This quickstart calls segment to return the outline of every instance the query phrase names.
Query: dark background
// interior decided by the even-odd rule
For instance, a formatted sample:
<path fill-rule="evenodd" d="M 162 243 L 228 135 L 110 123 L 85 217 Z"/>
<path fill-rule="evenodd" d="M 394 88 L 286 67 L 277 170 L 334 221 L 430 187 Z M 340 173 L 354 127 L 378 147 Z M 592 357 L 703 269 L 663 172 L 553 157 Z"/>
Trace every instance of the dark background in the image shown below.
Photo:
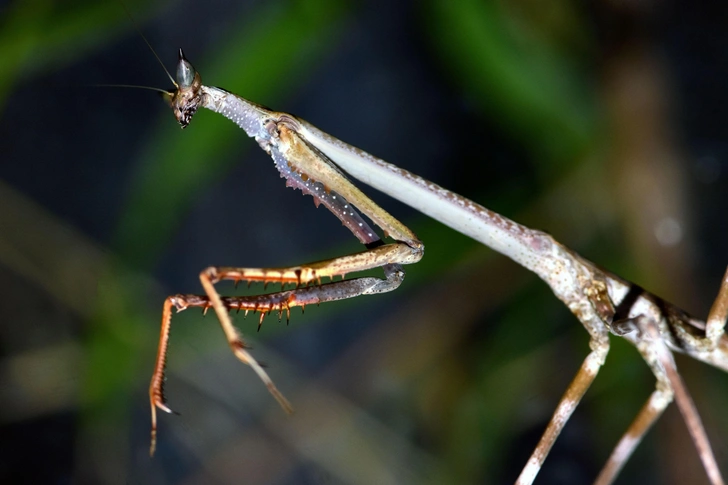
<path fill-rule="evenodd" d="M 369 188 L 367 193 L 415 230 L 427 246 L 426 255 L 395 293 L 295 311 L 289 327 L 270 317 L 256 334 L 257 317 L 235 321 L 298 412 L 288 419 L 251 371 L 231 356 L 215 318 L 190 311 L 174 317 L 167 388 L 168 404 L 182 416 L 160 415 L 158 454 L 148 458 L 149 415 L 147 389 L 155 356 L 162 301 L 167 294 L 201 292 L 197 275 L 207 265 L 284 266 L 345 254 L 360 248 L 335 218 L 285 186 L 268 157 L 235 126 L 216 115 L 201 111 L 183 133 L 162 100 L 149 91 L 91 87 L 95 84 L 136 84 L 168 88 L 170 83 L 118 2 L 29 0 L 0 5 L 0 294 L 0 482 L 8 483 L 512 483 L 526 461 L 557 402 L 588 351 L 587 333 L 539 279 L 502 257 Z M 284 1 L 128 2 L 127 8 L 170 70 L 180 46 L 208 84 L 220 86 L 257 102 L 297 114 L 339 138 L 467 196 L 515 220 L 549 232 L 590 259 L 705 317 L 728 259 L 726 221 L 728 176 L 726 8 L 696 6 L 693 2 L 569 2 L 406 1 L 402 2 Z M 549 457 L 536 483 L 586 483 L 591 481 L 652 389 L 654 380 L 634 349 L 615 338 L 606 364 Z M 700 483 L 706 479 L 675 406 L 671 406 L 622 473 L 619 483 Z M 677 362 L 698 406 L 724 473 L 728 471 L 728 376 L 681 357 Z"/>

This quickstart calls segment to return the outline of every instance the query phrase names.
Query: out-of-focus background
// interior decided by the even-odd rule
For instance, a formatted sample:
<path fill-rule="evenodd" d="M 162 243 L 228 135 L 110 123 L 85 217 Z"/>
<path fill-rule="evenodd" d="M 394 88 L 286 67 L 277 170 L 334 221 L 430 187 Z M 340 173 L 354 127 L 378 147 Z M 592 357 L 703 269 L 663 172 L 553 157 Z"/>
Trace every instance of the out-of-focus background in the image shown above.
<path fill-rule="evenodd" d="M 332 215 L 284 185 L 268 157 L 234 125 L 216 115 L 202 111 L 183 132 L 161 99 L 150 91 L 90 87 L 107 82 L 170 88 L 170 83 L 117 1 L 10 0 L 0 8 L 0 483 L 238 483 L 267 484 L 512 483 L 572 377 L 588 352 L 587 334 L 540 280 L 503 257 L 375 191 L 366 192 L 417 232 L 428 248 L 423 262 L 408 269 L 406 282 L 394 293 L 295 311 L 289 326 L 270 316 L 256 334 L 257 317 L 234 320 L 298 412 L 287 418 L 251 371 L 232 357 L 214 316 L 188 310 L 173 319 L 167 388 L 168 404 L 182 416 L 160 415 L 158 454 L 150 461 L 148 384 L 156 352 L 162 301 L 170 293 L 200 293 L 197 275 L 206 265 L 283 266 L 341 255 L 361 248 Z M 530 226 L 545 230 L 583 255 L 704 318 L 728 260 L 728 189 L 727 8 L 685 2 L 383 1 L 125 1 L 127 8 L 170 70 L 181 46 L 206 81 L 274 108 L 295 113 L 336 136 Z M 632 347 L 615 338 L 606 364 L 553 450 L 536 483 L 589 483 L 653 388 L 653 378 Z M 619 483 L 701 483 L 705 478 L 677 410 L 672 405 L 623 471 Z M 728 473 L 728 375 L 680 356 L 677 361 L 701 413 L 724 473 Z M 233 286 L 222 283 L 219 291 L 234 294 Z"/>

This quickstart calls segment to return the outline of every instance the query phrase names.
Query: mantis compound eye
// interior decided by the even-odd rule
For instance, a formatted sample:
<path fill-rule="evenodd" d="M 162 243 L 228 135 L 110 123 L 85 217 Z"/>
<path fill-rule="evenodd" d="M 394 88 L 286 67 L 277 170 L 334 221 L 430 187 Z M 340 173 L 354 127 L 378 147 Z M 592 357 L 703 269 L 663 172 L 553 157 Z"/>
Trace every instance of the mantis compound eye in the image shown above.
<path fill-rule="evenodd" d="M 179 54 L 179 58 L 177 68 L 176 76 L 179 87 L 183 89 L 191 87 L 193 83 L 195 76 L 196 72 L 194 68 L 190 62 L 186 59 L 183 52 L 180 47 Z"/>

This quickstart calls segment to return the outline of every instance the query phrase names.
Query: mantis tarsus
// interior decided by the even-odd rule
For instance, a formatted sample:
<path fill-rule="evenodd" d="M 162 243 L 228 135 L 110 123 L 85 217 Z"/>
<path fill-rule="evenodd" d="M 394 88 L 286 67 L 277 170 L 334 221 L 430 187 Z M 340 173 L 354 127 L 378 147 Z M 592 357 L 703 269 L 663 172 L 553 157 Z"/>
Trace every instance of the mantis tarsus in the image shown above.
<path fill-rule="evenodd" d="M 261 312 L 261 321 L 266 313 L 289 314 L 290 308 L 396 290 L 405 276 L 401 265 L 419 262 L 425 248 L 412 231 L 376 205 L 347 179 L 345 173 L 387 194 L 503 254 L 537 274 L 582 323 L 589 334 L 591 350 L 559 404 L 547 428 L 516 483 L 532 483 L 556 438 L 596 375 L 608 354 L 610 333 L 626 338 L 636 346 L 657 379 L 656 389 L 623 436 L 595 482 L 611 483 L 643 436 L 675 396 L 711 483 L 724 483 L 699 418 L 677 371 L 670 351 L 680 351 L 728 372 L 728 341 L 723 332 L 728 310 L 728 271 L 723 278 L 719 293 L 705 323 L 638 287 L 602 269 L 562 245 L 546 233 L 524 227 L 465 198 L 336 139 L 293 115 L 273 111 L 218 88 L 202 85 L 200 76 L 180 51 L 174 92 L 167 93 L 177 121 L 185 128 L 199 107 L 210 109 L 234 121 L 272 157 L 287 185 L 312 195 L 316 204 L 324 204 L 367 247 L 364 252 L 285 269 L 210 267 L 199 273 L 205 295 L 173 295 L 165 300 L 157 359 L 149 391 L 152 415 L 152 442 L 150 452 L 154 452 L 156 437 L 156 408 L 169 412 L 163 393 L 164 370 L 172 312 L 192 307 L 214 308 L 235 357 L 252 367 L 284 409 L 289 412 L 292 408 L 247 349 L 228 315 L 231 309 Z M 263 295 L 243 297 L 221 297 L 213 285 L 222 280 L 291 284 L 296 288 Z M 385 279 L 370 277 L 343 279 L 347 274 L 382 267 Z M 385 244 L 359 215 L 357 209 L 372 220 L 393 242 Z"/>

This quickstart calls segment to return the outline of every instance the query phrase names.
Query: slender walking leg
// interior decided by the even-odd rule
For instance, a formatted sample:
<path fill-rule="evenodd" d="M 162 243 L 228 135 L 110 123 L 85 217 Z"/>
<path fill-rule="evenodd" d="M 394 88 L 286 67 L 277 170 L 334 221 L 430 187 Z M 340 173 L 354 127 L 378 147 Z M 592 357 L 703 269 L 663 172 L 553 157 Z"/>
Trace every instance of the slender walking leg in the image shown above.
<path fill-rule="evenodd" d="M 516 485 L 528 485 L 532 483 L 540 470 L 551 448 L 585 393 L 590 386 L 604 362 L 609 349 L 609 343 L 606 337 L 601 341 L 592 340 L 591 346 L 593 350 L 585 359 L 575 377 L 561 399 L 543 435 L 517 480 Z"/>
<path fill-rule="evenodd" d="M 657 388 L 651 395 L 618 443 L 595 481 L 595 485 L 607 485 L 612 483 L 641 441 L 643 437 L 661 415 L 673 398 L 672 390 Z"/>
<path fill-rule="evenodd" d="M 667 381 L 672 388 L 677 404 L 692 438 L 710 482 L 714 485 L 723 485 L 724 481 L 722 477 L 707 436 L 705 429 L 692 399 L 679 374 L 671 352 L 667 347 L 660 334 L 657 323 L 649 319 L 640 319 L 639 324 L 642 332 L 644 344 L 650 348 L 650 353 L 644 352 L 638 347 L 646 361 L 651 366 L 659 381 L 663 379 Z M 724 297 L 726 285 L 724 280 L 718 298 Z M 651 360 L 652 355 L 656 356 L 657 362 L 653 364 Z M 662 370 L 663 375 L 659 374 L 656 369 Z"/>
<path fill-rule="evenodd" d="M 723 333 L 728 317 L 728 267 L 722 279 L 719 292 L 710 310 L 706 323 L 706 337 L 713 345 L 714 349 Z"/>
<path fill-rule="evenodd" d="M 696 408 L 677 370 L 672 354 L 663 340 L 657 323 L 649 317 L 641 316 L 632 320 L 640 334 L 640 340 L 637 347 L 656 377 L 656 388 L 635 419 L 620 440 L 596 480 L 594 484 L 605 485 L 612 483 L 644 436 L 674 398 L 687 426 L 707 474 L 712 484 L 719 485 L 724 484 L 705 431 Z M 719 300 L 724 292 L 725 283 L 719 295 Z M 714 304 L 713 309 L 720 305 Z"/>

